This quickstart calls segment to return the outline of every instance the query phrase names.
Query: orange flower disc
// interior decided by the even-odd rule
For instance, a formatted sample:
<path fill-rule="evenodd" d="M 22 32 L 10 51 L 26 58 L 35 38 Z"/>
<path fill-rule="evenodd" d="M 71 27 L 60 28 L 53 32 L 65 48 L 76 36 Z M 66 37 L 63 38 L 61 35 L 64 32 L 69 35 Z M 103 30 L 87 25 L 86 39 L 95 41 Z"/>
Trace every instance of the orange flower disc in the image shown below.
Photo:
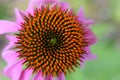
<path fill-rule="evenodd" d="M 26 68 L 29 69 L 27 68 L 33 69 L 34 72 L 32 73 L 38 73 L 36 72 L 42 71 L 42 74 L 47 76 L 51 74 L 54 76 L 58 76 L 62 71 L 65 75 L 67 70 L 68 71 L 74 70 L 74 66 L 77 67 L 80 63 L 82 60 L 80 59 L 84 58 L 81 56 L 86 53 L 84 49 L 84 48 L 87 44 L 84 34 L 84 29 L 81 22 L 79 22 L 77 16 L 72 13 L 74 12 L 67 10 L 63 10 L 61 7 L 55 6 L 51 8 L 49 8 L 49 6 L 44 7 L 43 5 L 41 8 L 42 9 L 37 9 L 34 11 L 34 15 L 30 15 L 26 17 L 24 17 L 24 22 L 21 24 L 22 28 L 23 29 L 20 29 L 18 34 L 16 34 L 18 39 L 16 48 L 19 49 L 18 54 L 19 52 L 19 57 L 20 59 L 24 59 L 26 61 L 22 64 L 25 64 Z"/>

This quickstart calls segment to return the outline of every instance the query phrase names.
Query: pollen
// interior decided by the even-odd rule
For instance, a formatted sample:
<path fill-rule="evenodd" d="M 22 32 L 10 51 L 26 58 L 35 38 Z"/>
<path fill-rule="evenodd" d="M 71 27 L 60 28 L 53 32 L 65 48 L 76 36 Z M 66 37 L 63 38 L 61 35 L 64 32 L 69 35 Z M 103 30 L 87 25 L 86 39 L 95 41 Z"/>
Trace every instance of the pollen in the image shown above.
<path fill-rule="evenodd" d="M 29 15 L 24 17 L 24 21 L 25 22 L 21 23 L 22 28 L 19 31 L 19 33 L 15 34 L 18 39 L 17 43 L 16 41 L 16 46 L 15 48 L 19 54 L 19 59 L 24 59 L 24 63 L 23 63 L 26 67 L 26 69 L 33 69 L 33 73 L 37 73 L 42 70 L 42 74 L 46 76 L 50 75 L 51 74 L 54 76 L 58 76 L 62 71 L 65 75 L 67 71 L 70 72 L 76 67 L 80 65 L 81 62 L 83 57 L 82 55 L 86 53 L 84 49 L 84 47 L 88 44 L 85 39 L 85 34 L 83 26 L 82 28 L 82 24 L 79 20 L 78 22 L 78 16 L 75 15 L 72 11 L 68 10 L 64 10 L 60 7 L 59 6 L 55 6 L 51 8 L 48 6 L 42 6 L 39 10 L 38 8 L 34 10 L 34 15 L 29 14 Z"/>

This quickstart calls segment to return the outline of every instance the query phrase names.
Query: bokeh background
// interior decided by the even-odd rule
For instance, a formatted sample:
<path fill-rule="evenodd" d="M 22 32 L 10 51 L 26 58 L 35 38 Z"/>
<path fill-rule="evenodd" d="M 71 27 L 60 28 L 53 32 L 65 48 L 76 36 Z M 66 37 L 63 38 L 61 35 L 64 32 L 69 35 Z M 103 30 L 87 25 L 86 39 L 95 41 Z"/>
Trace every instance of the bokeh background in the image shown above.
<path fill-rule="evenodd" d="M 80 7 L 84 8 L 85 14 L 87 18 L 92 18 L 95 22 L 95 24 L 91 27 L 93 31 L 96 35 L 98 39 L 98 41 L 95 45 L 91 46 L 91 49 L 93 53 L 97 55 L 97 58 L 94 60 L 86 62 L 85 66 L 82 68 L 76 68 L 76 71 L 69 74 L 67 74 L 66 80 L 120 80 L 120 0 L 66 0 L 70 5 L 73 9 L 75 13 L 77 13 Z M 17 7 L 23 10 L 25 10 L 27 6 L 28 2 L 28 0 L 0 0 L 0 19 L 15 21 L 14 7 L 15 8 Z M 0 54 L 0 80 L 9 80 L 3 73 L 2 71 L 6 64 Z M 4 35 L 0 35 L 0 51 L 3 49 L 8 42 L 5 37 L 5 33 Z"/>

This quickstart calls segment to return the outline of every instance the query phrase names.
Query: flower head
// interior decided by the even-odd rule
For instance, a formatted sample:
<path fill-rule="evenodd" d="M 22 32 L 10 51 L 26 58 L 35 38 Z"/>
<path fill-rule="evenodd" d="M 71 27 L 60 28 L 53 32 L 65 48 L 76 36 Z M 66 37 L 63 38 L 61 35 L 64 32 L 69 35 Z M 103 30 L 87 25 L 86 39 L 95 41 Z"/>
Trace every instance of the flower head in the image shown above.
<path fill-rule="evenodd" d="M 94 58 L 89 49 L 89 46 L 95 43 L 95 38 L 89 27 L 92 23 L 92 20 L 87 20 L 84 18 L 82 8 L 78 13 L 78 15 L 74 14 L 72 10 L 69 9 L 69 5 L 65 2 L 61 2 L 57 0 L 30 0 L 30 2 L 26 11 L 21 11 L 17 9 L 15 9 L 17 19 L 16 22 L 5 21 L 1 20 L 0 23 L 0 34 L 14 32 L 14 35 L 7 35 L 7 37 L 10 41 L 10 42 L 3 51 L 2 55 L 8 64 L 6 68 L 4 69 L 4 73 L 8 76 L 13 80 L 29 80 L 31 75 L 35 74 L 33 80 L 55 80 L 53 79 L 61 80 L 65 80 L 66 71 L 72 72 L 70 71 L 74 70 L 74 67 L 77 67 L 82 64 L 85 60 L 89 59 Z M 48 4 L 52 4 L 51 6 Z"/>

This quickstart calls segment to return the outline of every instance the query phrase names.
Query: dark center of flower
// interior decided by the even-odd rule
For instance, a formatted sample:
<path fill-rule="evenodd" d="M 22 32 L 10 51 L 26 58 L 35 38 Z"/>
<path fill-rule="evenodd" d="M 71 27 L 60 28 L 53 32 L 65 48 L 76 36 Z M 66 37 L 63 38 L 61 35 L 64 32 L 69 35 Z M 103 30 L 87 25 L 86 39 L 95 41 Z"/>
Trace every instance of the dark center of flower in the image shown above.
<path fill-rule="evenodd" d="M 50 42 L 53 46 L 54 45 L 57 43 L 57 39 L 55 38 L 51 38 Z"/>
<path fill-rule="evenodd" d="M 16 48 L 20 50 L 18 51 L 19 55 L 19 58 L 25 60 L 24 65 L 25 63 L 26 68 L 30 68 L 33 69 L 34 73 L 36 73 L 40 71 L 42 71 L 42 74 L 47 76 L 50 74 L 54 75 L 52 76 L 57 76 L 62 72 L 66 74 L 66 71 L 74 70 L 73 66 L 77 67 L 80 63 L 82 57 L 83 59 L 82 55 L 86 53 L 84 49 L 84 48 L 87 44 L 84 37 L 84 32 L 81 22 L 78 21 L 77 16 L 76 16 L 71 12 L 73 11 L 64 10 L 60 7 L 55 6 L 51 8 L 42 6 L 41 9 L 37 9 L 33 12 L 35 12 L 33 16 L 29 14 L 27 17 L 24 17 L 24 23 L 21 23 L 22 29 L 20 29 L 18 34 L 16 34 L 18 39 L 17 45 Z"/>

